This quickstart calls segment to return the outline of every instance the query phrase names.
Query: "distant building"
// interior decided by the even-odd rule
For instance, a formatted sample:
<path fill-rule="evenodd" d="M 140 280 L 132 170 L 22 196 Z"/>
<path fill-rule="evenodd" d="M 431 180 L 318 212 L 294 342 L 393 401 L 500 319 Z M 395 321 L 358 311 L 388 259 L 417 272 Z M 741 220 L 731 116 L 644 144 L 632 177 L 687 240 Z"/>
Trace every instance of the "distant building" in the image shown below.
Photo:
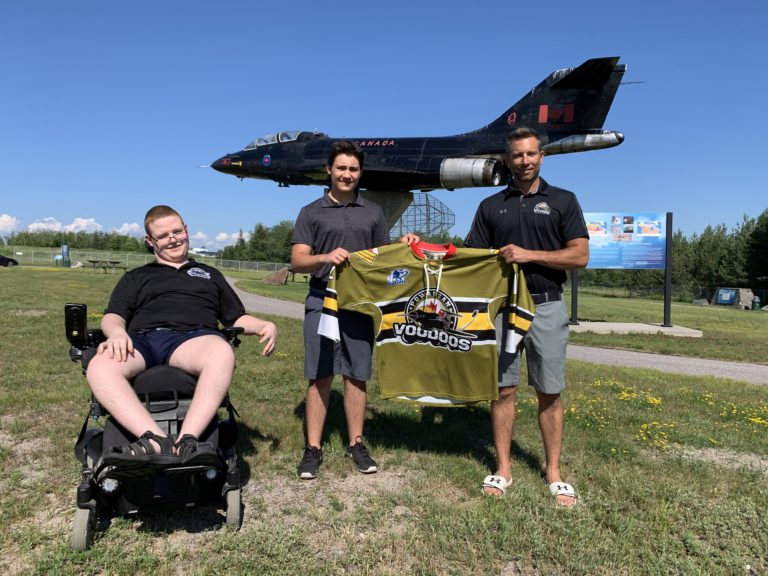
<path fill-rule="evenodd" d="M 189 253 L 193 255 L 202 256 L 215 257 L 219 256 L 219 251 L 215 251 L 207 250 L 204 248 L 190 248 Z"/>

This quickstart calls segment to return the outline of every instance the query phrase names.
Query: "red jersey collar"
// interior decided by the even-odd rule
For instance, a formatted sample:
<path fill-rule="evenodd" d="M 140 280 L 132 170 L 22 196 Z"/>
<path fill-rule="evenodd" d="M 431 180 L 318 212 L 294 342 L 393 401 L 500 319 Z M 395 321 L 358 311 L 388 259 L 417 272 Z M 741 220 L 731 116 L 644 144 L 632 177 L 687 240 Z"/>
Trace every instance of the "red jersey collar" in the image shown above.
<path fill-rule="evenodd" d="M 446 244 L 432 244 L 420 241 L 409 245 L 414 254 L 421 259 L 433 259 L 435 258 L 428 253 L 439 254 L 441 259 L 447 259 L 453 256 L 456 252 L 456 248 L 452 243 Z"/>

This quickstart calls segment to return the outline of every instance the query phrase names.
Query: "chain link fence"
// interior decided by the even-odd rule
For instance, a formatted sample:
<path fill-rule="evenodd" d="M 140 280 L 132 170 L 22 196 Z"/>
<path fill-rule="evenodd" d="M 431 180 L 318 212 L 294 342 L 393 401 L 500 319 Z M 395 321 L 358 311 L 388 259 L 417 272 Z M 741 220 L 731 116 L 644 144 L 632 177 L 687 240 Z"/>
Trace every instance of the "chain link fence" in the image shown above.
<path fill-rule="evenodd" d="M 112 261 L 128 269 L 138 267 L 154 260 L 154 256 L 148 252 L 144 253 L 134 252 L 111 252 L 70 249 L 69 254 L 70 266 L 78 268 L 90 268 L 93 261 Z M 22 265 L 48 266 L 59 267 L 63 265 L 61 250 L 57 248 L 46 249 L 40 248 L 33 249 L 8 247 L 4 252 L 15 259 Z M 289 263 L 259 262 L 229 260 L 208 256 L 191 255 L 194 259 L 223 270 L 254 271 L 271 273 L 285 267 L 290 267 Z"/>

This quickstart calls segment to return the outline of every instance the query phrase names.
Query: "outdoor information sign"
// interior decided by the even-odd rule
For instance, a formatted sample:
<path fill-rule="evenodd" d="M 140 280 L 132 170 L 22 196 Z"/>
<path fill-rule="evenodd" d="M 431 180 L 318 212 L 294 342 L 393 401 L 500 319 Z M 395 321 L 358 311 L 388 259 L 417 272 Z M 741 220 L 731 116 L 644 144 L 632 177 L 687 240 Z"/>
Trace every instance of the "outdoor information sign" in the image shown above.
<path fill-rule="evenodd" d="M 628 212 L 616 213 L 584 213 L 590 237 L 589 242 L 590 256 L 587 268 L 596 269 L 664 269 L 666 260 L 666 231 L 667 213 Z"/>
<path fill-rule="evenodd" d="M 589 249 L 590 255 L 587 268 L 596 269 L 664 269 L 664 320 L 662 326 L 666 327 L 671 326 L 671 301 L 672 213 L 627 212 L 615 212 L 584 213 L 589 235 Z M 574 269 L 571 273 L 572 286 L 571 297 L 571 324 L 578 324 L 577 316 L 578 270 Z"/>
<path fill-rule="evenodd" d="M 736 299 L 736 289 L 726 289 L 720 288 L 717 293 L 716 304 L 729 306 L 733 305 Z"/>

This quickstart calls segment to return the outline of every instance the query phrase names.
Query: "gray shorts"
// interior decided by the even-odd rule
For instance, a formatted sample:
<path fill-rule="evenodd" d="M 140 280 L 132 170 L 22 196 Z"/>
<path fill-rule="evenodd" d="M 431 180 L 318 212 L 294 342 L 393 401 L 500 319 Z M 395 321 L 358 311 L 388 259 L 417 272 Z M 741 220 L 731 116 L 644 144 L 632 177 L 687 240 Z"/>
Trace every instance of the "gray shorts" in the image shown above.
<path fill-rule="evenodd" d="M 523 341 L 526 357 L 529 385 L 539 392 L 546 394 L 561 394 L 565 387 L 564 377 L 567 345 L 569 334 L 569 320 L 563 300 L 537 304 L 535 316 L 530 328 Z M 518 386 L 520 379 L 522 348 L 515 354 L 505 353 L 503 347 L 502 321 L 503 309 L 495 321 L 498 338 L 497 346 L 499 350 L 498 387 Z"/>
<path fill-rule="evenodd" d="M 307 379 L 314 380 L 341 374 L 357 380 L 368 381 L 371 376 L 372 349 L 373 343 L 373 323 L 371 318 L 363 314 L 342 310 L 338 311 L 338 318 L 341 341 L 337 343 L 317 333 L 321 315 L 323 298 L 319 291 L 311 290 L 305 301 L 305 314 L 303 331 L 305 352 L 304 375 Z"/>

